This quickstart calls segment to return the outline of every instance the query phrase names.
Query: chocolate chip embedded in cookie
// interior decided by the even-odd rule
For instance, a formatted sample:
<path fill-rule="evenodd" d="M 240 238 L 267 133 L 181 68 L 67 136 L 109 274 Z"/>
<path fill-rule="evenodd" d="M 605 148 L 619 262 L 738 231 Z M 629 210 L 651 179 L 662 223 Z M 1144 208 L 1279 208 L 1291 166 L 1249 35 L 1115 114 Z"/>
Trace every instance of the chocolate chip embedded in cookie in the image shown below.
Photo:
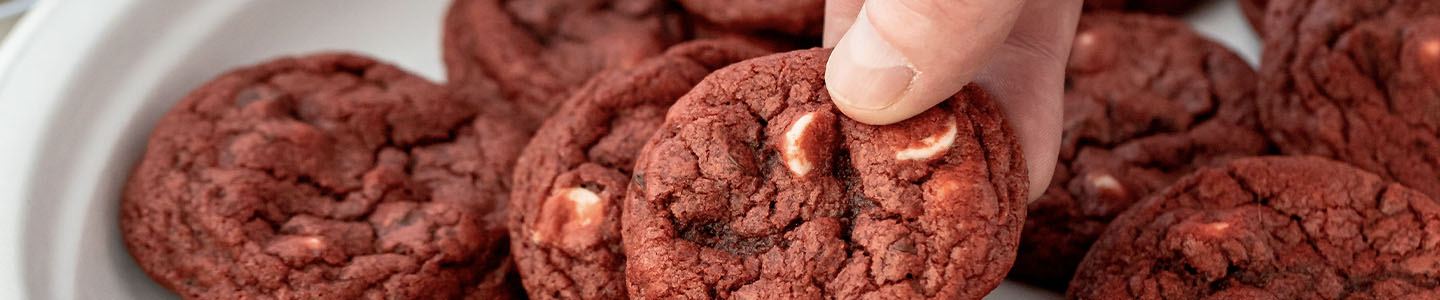
<path fill-rule="evenodd" d="M 1026 173 L 1017 142 L 993 101 L 978 86 L 969 86 L 949 100 L 915 118 L 890 126 L 868 126 L 844 117 L 835 109 L 823 84 L 823 69 L 830 51 L 813 49 L 755 58 L 713 73 L 677 102 L 638 158 L 622 217 L 629 294 L 635 298 L 857 298 L 874 297 L 978 299 L 1000 283 L 1012 260 L 1024 216 Z"/>
<path fill-rule="evenodd" d="M 706 40 L 681 44 L 632 68 L 602 72 L 576 92 L 538 132 L 519 160 L 515 174 L 515 192 L 510 199 L 513 207 L 511 233 L 515 258 L 530 297 L 540 299 L 613 299 L 626 297 L 620 218 L 621 208 L 636 156 L 645 142 L 662 122 L 669 107 L 712 71 L 738 61 L 762 55 L 766 52 L 739 40 Z"/>
<path fill-rule="evenodd" d="M 1140 202 L 1114 221 L 1086 257 L 1070 287 L 1067 298 L 1076 299 L 1440 299 L 1440 248 L 1435 247 L 1434 232 L 1440 225 L 1440 204 L 1423 194 L 1345 164 L 1314 157 L 1267 157 L 1236 160 L 1224 166 L 1197 171 L 1159 194 Z"/>
<path fill-rule="evenodd" d="M 1273 0 L 1269 2 L 1262 70 L 1263 81 L 1258 104 L 1261 120 L 1271 138 L 1284 153 L 1323 156 L 1346 162 L 1435 197 L 1440 197 L 1440 3 L 1429 0 L 1366 1 L 1313 1 Z"/>
<path fill-rule="evenodd" d="M 354 55 L 328 54 L 276 60 L 231 71 L 194 90 L 159 121 L 150 137 L 145 154 L 127 182 L 121 204 L 120 227 L 130 253 L 150 277 L 185 298 L 455 298 L 464 297 L 501 298 L 518 295 L 503 225 L 508 170 L 529 133 L 504 115 L 477 114 L 474 108 L 452 99 L 446 89 L 389 65 Z"/>
<path fill-rule="evenodd" d="M 514 102 L 530 113 L 541 117 L 548 116 L 571 90 L 581 85 L 592 76 L 606 69 L 632 66 L 649 57 L 660 54 L 667 47 L 684 39 L 686 34 L 680 20 L 681 14 L 668 0 L 457 0 L 452 3 L 445 20 L 444 41 L 444 58 L 450 85 L 473 98 L 485 99 L 498 98 Z"/>
<path fill-rule="evenodd" d="M 1061 151 L 1051 185 L 1030 207 L 1013 278 L 1055 290 L 1063 290 L 1071 279 L 1073 270 L 1109 221 L 1137 201 L 1161 189 L 1196 168 L 1233 158 L 1261 154 L 1271 151 L 1258 126 L 1253 104 L 1257 78 L 1248 64 L 1226 48 L 1204 38 L 1176 18 L 1140 14 L 1092 13 L 1081 17 L 1066 74 L 1067 82 Z M 1145 45 L 1146 50 L 1137 52 L 1133 45 Z"/>

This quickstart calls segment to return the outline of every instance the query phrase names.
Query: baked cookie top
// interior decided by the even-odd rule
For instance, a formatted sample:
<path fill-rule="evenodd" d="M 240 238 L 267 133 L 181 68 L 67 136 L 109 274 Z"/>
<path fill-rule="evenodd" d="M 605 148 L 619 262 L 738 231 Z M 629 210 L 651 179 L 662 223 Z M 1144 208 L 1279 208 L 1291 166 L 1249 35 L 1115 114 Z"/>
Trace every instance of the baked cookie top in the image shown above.
<path fill-rule="evenodd" d="M 867 126 L 844 117 L 835 109 L 823 84 L 823 71 L 829 50 L 812 49 L 767 56 L 732 65 L 710 75 L 676 103 L 638 158 L 622 217 L 629 296 L 639 298 L 877 297 L 978 299 L 999 284 L 1013 259 L 1026 204 L 1026 172 L 1017 142 L 991 98 L 977 86 L 969 86 L 948 101 L 912 119 L 890 126 Z"/>
<path fill-rule="evenodd" d="M 1316 157 L 1267 157 L 1236 160 L 1222 167 L 1208 168 L 1186 177 L 1162 193 L 1141 202 L 1115 220 L 1081 264 L 1067 296 L 1072 299 L 1432 299 L 1440 296 L 1440 266 L 1435 263 L 1440 251 L 1436 244 L 1436 228 L 1440 228 L 1440 204 L 1419 192 L 1342 163 Z"/>
<path fill-rule="evenodd" d="M 275 60 L 230 71 L 194 90 L 161 119 L 150 136 L 145 154 L 129 179 L 121 203 L 121 231 L 132 256 L 152 278 L 185 298 L 236 298 L 271 297 L 293 299 L 338 298 L 504 297 L 515 291 L 505 277 L 511 270 L 502 220 L 510 165 L 528 134 L 502 115 L 484 114 L 452 98 L 444 88 L 394 67 L 363 57 L 344 54 L 325 54 Z"/>
<path fill-rule="evenodd" d="M 624 257 L 621 242 L 621 205 L 631 177 L 635 159 L 644 144 L 661 124 L 669 107 L 712 71 L 742 60 L 763 55 L 766 51 L 738 40 L 705 40 L 684 43 L 671 48 L 665 53 L 628 69 L 603 72 L 573 93 L 569 100 L 540 128 L 517 162 L 512 198 L 511 233 L 514 256 L 531 298 L 592 299 L 625 298 Z"/>

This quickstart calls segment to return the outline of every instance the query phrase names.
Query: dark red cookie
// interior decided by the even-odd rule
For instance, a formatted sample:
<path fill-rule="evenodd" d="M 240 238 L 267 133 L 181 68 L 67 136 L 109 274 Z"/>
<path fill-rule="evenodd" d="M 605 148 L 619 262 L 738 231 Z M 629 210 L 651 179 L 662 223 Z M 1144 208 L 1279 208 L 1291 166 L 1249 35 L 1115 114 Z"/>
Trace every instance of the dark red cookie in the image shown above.
<path fill-rule="evenodd" d="M 503 99 L 516 103 L 532 115 L 547 117 L 569 92 L 602 70 L 632 66 L 649 57 L 660 54 L 667 47 L 684 39 L 685 35 L 681 20 L 683 14 L 668 0 L 454 0 L 445 19 L 444 42 L 444 59 L 450 84 L 470 98 Z"/>
<path fill-rule="evenodd" d="M 1109 221 L 1133 203 L 1161 189 L 1196 168 L 1235 157 L 1252 156 L 1270 151 L 1257 124 L 1253 103 L 1257 77 L 1248 64 L 1226 48 L 1199 35 L 1181 21 L 1167 16 L 1113 13 L 1093 13 L 1081 17 L 1068 68 L 1061 151 L 1050 187 L 1030 207 L 1015 269 L 1011 272 L 1013 278 L 1057 290 L 1064 290 L 1076 266 Z M 1145 51 L 1136 51 L 1135 45 L 1144 45 Z"/>
<path fill-rule="evenodd" d="M 744 31 L 771 31 L 793 35 L 818 37 L 823 29 L 824 0 L 677 0 L 687 11 L 710 23 L 729 29 Z"/>
<path fill-rule="evenodd" d="M 1134 11 L 1175 15 L 1183 14 L 1206 0 L 1085 0 L 1084 7 L 1087 10 L 1126 11 Z"/>
<path fill-rule="evenodd" d="M 1114 221 L 1083 262 L 1068 292 L 1070 299 L 1438 299 L 1440 293 L 1440 204 L 1421 193 L 1344 164 L 1316 157 L 1265 157 L 1236 160 L 1224 166 L 1197 171 L 1159 194 L 1142 201 Z"/>
<path fill-rule="evenodd" d="M 822 80 L 828 50 L 812 49 L 762 57 L 735 64 L 710 75 L 676 103 L 637 160 L 622 218 L 630 297 L 646 299 L 687 298 L 867 298 L 871 297 L 979 299 L 1001 282 L 1013 259 L 1025 211 L 1026 173 L 1017 142 L 994 102 L 978 86 L 968 86 L 952 99 L 912 119 L 890 126 L 867 126 L 844 117 L 833 106 Z"/>
<path fill-rule="evenodd" d="M 1267 11 L 1265 50 L 1261 72 L 1263 81 L 1258 104 L 1261 120 L 1269 136 L 1285 154 L 1322 156 L 1346 162 L 1435 197 L 1440 197 L 1440 1 L 1426 0 L 1354 1 L 1320 1 L 1272 0 Z"/>
<path fill-rule="evenodd" d="M 1264 18 L 1267 5 L 1270 0 L 1239 0 L 1238 3 L 1241 10 L 1249 23 L 1255 30 L 1257 34 L 1264 34 Z"/>
<path fill-rule="evenodd" d="M 503 222 L 509 170 L 529 133 L 501 114 L 477 116 L 476 109 L 453 100 L 444 88 L 392 66 L 344 53 L 280 59 L 231 71 L 194 90 L 159 121 L 150 137 L 146 151 L 127 183 L 121 204 L 121 230 L 130 253 L 152 278 L 185 298 L 278 298 L 283 299 L 350 298 L 503 298 L 517 295 Z"/>
<path fill-rule="evenodd" d="M 736 40 L 693 41 L 675 46 L 662 55 L 648 60 L 633 68 L 603 72 L 574 92 L 570 99 L 540 129 L 517 163 L 514 192 L 511 198 L 511 231 L 513 254 L 532 299 L 608 299 L 625 298 L 624 259 L 621 242 L 621 205 L 632 173 L 635 157 L 654 131 L 660 126 L 670 105 L 712 71 L 735 62 L 765 54 L 764 50 Z"/>

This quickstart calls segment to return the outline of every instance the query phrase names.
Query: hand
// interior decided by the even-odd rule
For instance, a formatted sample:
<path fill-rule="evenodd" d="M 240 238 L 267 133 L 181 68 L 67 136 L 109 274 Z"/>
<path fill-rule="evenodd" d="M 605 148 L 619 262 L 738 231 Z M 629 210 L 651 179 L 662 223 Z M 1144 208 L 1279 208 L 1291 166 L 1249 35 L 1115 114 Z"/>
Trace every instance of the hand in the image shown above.
<path fill-rule="evenodd" d="M 824 44 L 834 48 L 826 72 L 827 87 L 840 111 L 857 121 L 878 125 L 895 123 L 919 114 L 951 96 L 973 80 L 996 98 L 1018 136 L 1028 167 L 1031 199 L 1040 196 L 1049 182 L 1058 154 L 1061 132 L 1064 72 L 1082 1 L 1075 0 L 827 0 L 826 5 Z"/>

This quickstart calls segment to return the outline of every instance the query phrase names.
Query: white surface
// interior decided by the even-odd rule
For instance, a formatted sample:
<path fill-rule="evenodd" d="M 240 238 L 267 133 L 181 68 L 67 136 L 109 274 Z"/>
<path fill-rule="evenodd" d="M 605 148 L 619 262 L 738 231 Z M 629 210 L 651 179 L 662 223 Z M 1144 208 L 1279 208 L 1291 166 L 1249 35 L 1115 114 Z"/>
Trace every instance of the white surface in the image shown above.
<path fill-rule="evenodd" d="M 1211 1 L 1183 18 L 1188 22 L 1201 34 L 1211 38 L 1233 50 L 1253 66 L 1259 66 L 1261 46 L 1257 36 L 1245 18 L 1236 0 L 1226 0 L 1222 1 Z"/>
<path fill-rule="evenodd" d="M 434 79 L 440 79 L 439 31 L 445 0 L 401 1 L 369 0 L 150 1 L 116 0 L 108 1 L 43 1 L 18 25 L 0 49 L 0 267 L 0 299 L 143 299 L 174 298 L 141 273 L 125 252 L 119 238 L 116 217 L 120 189 L 155 120 L 192 87 L 231 67 L 255 63 L 273 56 L 323 50 L 344 49 L 374 55 Z M 1189 18 L 1202 32 L 1218 37 L 1254 61 L 1259 49 L 1232 0 L 1208 7 Z M 1046 299 L 1056 295 L 1007 282 L 990 297 L 997 299 Z"/>

